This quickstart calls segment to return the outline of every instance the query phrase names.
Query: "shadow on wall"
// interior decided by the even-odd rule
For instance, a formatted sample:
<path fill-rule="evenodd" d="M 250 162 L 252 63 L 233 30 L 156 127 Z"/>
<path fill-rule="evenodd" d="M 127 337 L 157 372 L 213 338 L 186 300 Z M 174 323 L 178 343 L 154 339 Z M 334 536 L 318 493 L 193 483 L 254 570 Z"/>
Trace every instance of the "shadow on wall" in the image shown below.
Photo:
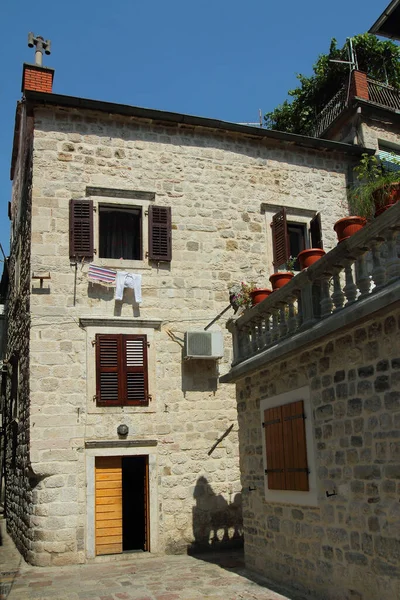
<path fill-rule="evenodd" d="M 193 525 L 194 541 L 188 549 L 189 554 L 225 549 L 239 548 L 243 546 L 243 534 L 242 503 L 241 494 L 237 493 L 234 497 L 232 502 L 227 502 L 221 494 L 216 495 L 205 477 L 200 477 L 197 481 L 194 492 L 194 497 L 197 503 L 193 508 Z"/>
<path fill-rule="evenodd" d="M 184 361 L 182 357 L 181 365 L 182 385 L 182 390 L 184 393 L 189 391 L 212 392 L 216 392 L 218 388 L 218 378 L 219 374 L 218 369 L 218 361 L 214 360 L 194 359 Z"/>

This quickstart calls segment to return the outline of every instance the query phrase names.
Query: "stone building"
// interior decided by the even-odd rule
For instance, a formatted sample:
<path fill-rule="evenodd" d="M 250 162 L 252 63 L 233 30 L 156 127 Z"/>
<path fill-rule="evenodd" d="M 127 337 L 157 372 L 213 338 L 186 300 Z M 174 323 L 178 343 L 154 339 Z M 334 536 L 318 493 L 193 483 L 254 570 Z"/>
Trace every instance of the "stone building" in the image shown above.
<path fill-rule="evenodd" d="M 335 245 L 333 223 L 345 213 L 347 175 L 363 149 L 346 144 L 263 130 L 209 119 L 53 94 L 51 69 L 24 64 L 23 97 L 17 106 L 12 168 L 10 287 L 7 302 L 7 354 L 5 430 L 7 434 L 6 479 L 7 527 L 21 552 L 33 565 L 80 563 L 100 555 L 138 549 L 154 552 L 181 552 L 206 546 L 219 547 L 241 539 L 241 485 L 239 475 L 236 408 L 234 386 L 218 383 L 218 376 L 227 372 L 231 361 L 230 337 L 223 326 L 228 312 L 205 332 L 204 328 L 228 305 L 228 286 L 245 278 L 265 285 L 273 268 L 272 217 L 285 206 L 291 244 L 310 245 L 309 223 L 312 219 L 327 251 Z M 122 291 L 122 300 L 115 300 L 114 281 L 133 284 Z"/>
<path fill-rule="evenodd" d="M 228 324 L 233 336 L 234 360 L 230 372 L 222 377 L 221 382 L 236 382 L 246 563 L 248 567 L 279 582 L 288 584 L 313 598 L 332 600 L 392 600 L 400 597 L 400 313 L 400 263 L 397 240 L 400 229 L 400 206 L 399 202 L 360 231 L 343 242 L 264 301 Z"/>

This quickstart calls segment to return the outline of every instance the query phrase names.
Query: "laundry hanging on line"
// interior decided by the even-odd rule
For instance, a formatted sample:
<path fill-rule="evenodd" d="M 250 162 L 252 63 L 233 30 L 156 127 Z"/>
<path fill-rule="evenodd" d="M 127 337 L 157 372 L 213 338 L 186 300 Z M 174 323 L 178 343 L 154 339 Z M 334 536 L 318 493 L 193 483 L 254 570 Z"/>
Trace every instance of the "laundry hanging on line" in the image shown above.
<path fill-rule="evenodd" d="M 116 283 L 116 277 L 117 273 L 116 271 L 105 268 L 93 264 L 89 264 L 88 277 L 89 281 L 109 287 L 115 287 Z"/>
<path fill-rule="evenodd" d="M 122 300 L 123 294 L 125 288 L 129 288 L 133 289 L 134 293 L 135 301 L 138 305 L 142 301 L 141 286 L 141 282 L 142 278 L 141 274 L 135 274 L 127 272 L 122 271 L 118 271 L 116 278 L 116 285 L 115 300 Z"/>

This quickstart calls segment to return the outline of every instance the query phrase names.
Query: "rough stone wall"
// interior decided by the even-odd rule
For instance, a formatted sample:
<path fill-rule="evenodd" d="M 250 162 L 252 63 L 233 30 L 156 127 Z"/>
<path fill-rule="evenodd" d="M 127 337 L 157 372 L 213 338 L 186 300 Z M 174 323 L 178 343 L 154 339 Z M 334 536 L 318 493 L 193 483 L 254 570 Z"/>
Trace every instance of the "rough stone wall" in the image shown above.
<path fill-rule="evenodd" d="M 391 600 L 400 597 L 400 448 L 400 312 L 398 308 L 330 338 L 300 354 L 275 363 L 238 383 L 237 390 L 242 481 L 246 563 L 251 568 L 277 581 L 283 582 L 327 600 Z M 260 405 L 262 399 L 304 386 L 310 386 L 314 439 L 306 442 L 314 445 L 318 492 L 318 506 L 312 507 L 266 502 L 264 492 L 264 475 Z M 328 496 L 334 489 L 338 494 Z"/>
<path fill-rule="evenodd" d="M 42 291 L 32 281 L 30 349 L 31 451 L 32 469 L 39 481 L 31 497 L 35 538 L 28 560 L 41 565 L 84 561 L 86 557 L 87 519 L 85 453 L 84 445 L 86 440 L 115 440 L 117 426 L 124 421 L 131 429 L 127 440 L 156 439 L 158 443 L 160 550 L 179 553 L 195 542 L 204 541 L 213 525 L 223 532 L 225 525 L 220 519 L 204 524 L 207 514 L 233 513 L 240 504 L 240 491 L 235 393 L 233 386 L 217 384 L 218 374 L 215 364 L 207 361 L 182 362 L 182 341 L 185 330 L 202 329 L 228 304 L 228 284 L 247 278 L 265 284 L 272 269 L 272 252 L 269 246 L 270 227 L 260 209 L 262 201 L 322 211 L 327 250 L 334 242 L 333 222 L 344 214 L 345 178 L 349 160 L 346 156 L 302 149 L 189 128 L 173 128 L 134 119 L 68 110 L 38 110 L 35 115 L 34 157 L 32 203 L 31 271 L 50 271 L 51 279 Z M 79 316 L 132 317 L 132 303 L 127 301 L 117 308 L 112 291 L 87 283 L 87 265 L 78 265 L 74 295 L 75 268 L 69 264 L 69 199 L 85 197 L 86 185 L 155 192 L 156 204 L 172 206 L 173 238 L 173 258 L 170 266 L 146 265 L 140 269 L 143 279 L 140 319 L 161 319 L 161 330 L 155 330 L 150 349 L 150 387 L 153 398 L 149 407 L 97 408 L 93 400 L 93 378 L 89 374 L 94 352 L 86 330 L 79 326 Z M 225 356 L 218 365 L 221 373 L 228 371 L 231 358 L 229 336 L 225 336 Z M 233 430 L 208 454 L 214 444 L 233 423 Z"/>
<path fill-rule="evenodd" d="M 15 174 L 12 199 L 14 214 L 13 232 L 9 265 L 10 271 L 9 293 L 6 304 L 7 322 L 7 336 L 6 355 L 8 370 L 6 381 L 6 397 L 4 418 L 6 453 L 5 495 L 7 527 L 22 554 L 28 558 L 34 537 L 32 517 L 32 488 L 36 483 L 31 471 L 29 455 L 30 431 L 29 410 L 30 406 L 29 387 L 29 335 L 30 319 L 29 315 L 30 285 L 30 250 L 31 212 L 32 154 L 33 122 L 23 111 L 21 122 L 19 155 Z M 17 408 L 14 408 L 11 396 L 11 382 L 12 370 L 15 366 L 15 357 L 19 362 L 19 383 Z"/>
<path fill-rule="evenodd" d="M 361 129 L 362 135 L 362 140 L 358 141 L 361 145 L 361 142 L 364 146 L 378 150 L 379 141 L 384 141 L 399 145 L 400 133 L 400 125 L 396 125 L 392 123 L 369 119 L 362 123 Z"/>

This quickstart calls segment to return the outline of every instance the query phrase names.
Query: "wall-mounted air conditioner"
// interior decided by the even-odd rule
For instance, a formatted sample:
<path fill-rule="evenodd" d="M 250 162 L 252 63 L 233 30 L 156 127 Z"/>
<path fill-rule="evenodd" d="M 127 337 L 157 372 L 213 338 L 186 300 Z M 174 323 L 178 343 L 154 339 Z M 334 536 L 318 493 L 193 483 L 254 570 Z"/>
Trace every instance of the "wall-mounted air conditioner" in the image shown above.
<path fill-rule="evenodd" d="M 184 354 L 184 359 L 215 359 L 223 357 L 223 335 L 221 331 L 193 331 L 185 333 Z"/>

